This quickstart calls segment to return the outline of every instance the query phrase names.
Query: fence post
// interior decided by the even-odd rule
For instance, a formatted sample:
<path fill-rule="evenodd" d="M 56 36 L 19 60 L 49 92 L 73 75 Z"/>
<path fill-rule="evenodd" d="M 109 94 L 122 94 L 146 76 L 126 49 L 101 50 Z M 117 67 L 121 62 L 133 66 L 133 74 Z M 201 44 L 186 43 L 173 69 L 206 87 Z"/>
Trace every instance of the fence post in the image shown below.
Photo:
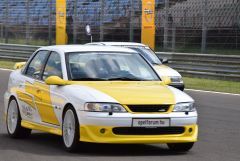
<path fill-rule="evenodd" d="M 6 0 L 6 6 L 5 19 L 5 43 L 8 43 L 8 26 L 9 28 L 8 24 L 8 20 L 9 16 L 8 18 L 9 10 L 9 0 Z"/>
<path fill-rule="evenodd" d="M 175 50 L 176 44 L 176 28 L 174 24 L 172 27 L 172 52 L 176 51 Z"/>
<path fill-rule="evenodd" d="M 73 43 L 76 44 L 77 42 L 77 0 L 74 0 L 74 6 L 73 11 L 74 9 L 73 13 L 74 11 L 73 15 L 74 13 L 73 18 Z"/>
<path fill-rule="evenodd" d="M 201 49 L 201 53 L 206 53 L 206 49 L 207 33 L 207 16 L 208 8 L 207 10 L 208 0 L 204 0 L 203 3 L 203 7 L 202 11 L 203 9 L 202 24 L 202 38 Z"/>
<path fill-rule="evenodd" d="M 1 23 L 1 43 L 3 40 L 3 23 Z"/>
<path fill-rule="evenodd" d="M 29 26 L 30 28 L 29 23 L 29 2 L 30 4 L 29 0 L 26 0 L 26 29 L 25 33 L 26 31 L 25 36 L 25 40 L 26 44 L 29 44 Z"/>
<path fill-rule="evenodd" d="M 26 30 L 25 28 L 26 32 L 25 30 L 26 34 L 25 32 L 25 38 L 26 44 L 29 44 L 29 0 L 26 0 Z"/>
<path fill-rule="evenodd" d="M 187 15 L 188 7 L 184 9 L 184 14 L 183 21 L 184 19 L 183 24 L 183 29 L 184 43 L 184 48 L 186 45 L 186 33 L 187 23 L 186 25 L 187 19 Z"/>
<path fill-rule="evenodd" d="M 235 18 L 236 30 L 236 45 L 235 46 L 237 50 L 238 48 L 238 35 L 239 33 L 238 32 L 240 28 L 240 1 L 238 0 L 236 6 L 235 15 L 234 13 Z"/>
<path fill-rule="evenodd" d="M 48 15 L 49 19 L 48 26 L 48 44 L 51 45 L 52 45 L 52 0 L 49 0 L 49 10 Z"/>
<path fill-rule="evenodd" d="M 134 19 L 134 11 L 135 13 L 134 8 L 134 0 L 131 0 L 130 5 L 131 5 L 130 8 L 130 25 L 129 32 L 130 30 L 129 38 L 130 42 L 133 42 L 134 40 L 134 21 L 133 23 Z"/>
<path fill-rule="evenodd" d="M 165 14 L 164 29 L 164 35 L 163 48 L 166 49 L 167 49 L 168 41 L 168 27 L 169 29 L 168 19 L 169 5 L 169 0 L 165 0 Z"/>
<path fill-rule="evenodd" d="M 104 26 L 103 20 L 104 22 L 104 0 L 101 0 L 101 4 L 100 19 L 100 41 L 103 41 L 104 37 L 104 27 L 103 24 Z"/>

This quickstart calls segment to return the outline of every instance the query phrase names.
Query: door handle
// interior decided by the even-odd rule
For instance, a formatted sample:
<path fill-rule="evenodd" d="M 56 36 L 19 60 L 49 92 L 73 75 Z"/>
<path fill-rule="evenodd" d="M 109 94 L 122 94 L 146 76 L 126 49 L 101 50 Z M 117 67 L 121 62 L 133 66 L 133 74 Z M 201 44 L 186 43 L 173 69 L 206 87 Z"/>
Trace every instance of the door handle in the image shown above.
<path fill-rule="evenodd" d="M 35 97 L 40 101 L 42 101 L 41 89 L 40 91 L 40 89 L 36 89 L 36 93 Z"/>

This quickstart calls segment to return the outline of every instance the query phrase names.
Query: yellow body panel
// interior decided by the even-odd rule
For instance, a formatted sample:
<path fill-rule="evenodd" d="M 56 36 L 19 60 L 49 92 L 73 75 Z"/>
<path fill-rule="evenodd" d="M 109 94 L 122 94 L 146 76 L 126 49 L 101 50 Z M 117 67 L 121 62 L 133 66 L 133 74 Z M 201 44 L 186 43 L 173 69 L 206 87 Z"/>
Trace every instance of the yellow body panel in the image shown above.
<path fill-rule="evenodd" d="M 50 96 L 50 86 L 42 83 L 36 82 L 34 84 L 28 83 L 25 84 L 25 90 L 26 92 L 34 97 L 34 100 L 40 116 L 43 122 L 51 123 L 52 124 L 59 125 L 59 122 L 54 111 Z"/>
<path fill-rule="evenodd" d="M 102 82 L 98 81 L 100 82 L 70 82 L 73 84 L 78 84 L 91 87 L 100 91 L 112 97 L 124 105 L 131 104 L 136 104 L 134 105 L 141 104 L 170 104 L 175 104 L 175 98 L 173 93 L 161 83 L 152 81 L 153 82 L 122 82 L 118 81 L 110 82 Z M 125 91 L 127 92 L 123 92 L 123 88 Z"/>
<path fill-rule="evenodd" d="M 51 101 L 50 94 L 50 89 L 49 85 L 44 84 L 36 82 L 35 85 L 41 92 L 40 91 L 40 96 L 41 100 L 37 102 L 36 103 L 39 113 L 42 119 L 42 121 L 53 124 L 58 125 L 59 125 L 59 122 L 54 111 L 54 108 Z"/>
<path fill-rule="evenodd" d="M 28 104 L 30 107 L 35 108 L 35 104 L 32 96 L 29 95 L 25 93 L 18 91 L 16 93 L 20 101 L 22 101 Z"/>
<path fill-rule="evenodd" d="M 149 143 L 147 144 L 154 143 L 176 143 L 191 142 L 195 142 L 197 141 L 198 131 L 198 126 L 196 125 L 188 125 L 184 126 L 186 130 L 183 134 L 160 135 L 117 135 L 112 132 L 112 128 L 114 128 L 115 127 L 107 126 L 103 126 L 85 125 L 81 125 L 80 128 L 80 141 L 86 142 L 103 143 Z M 105 129 L 106 131 L 103 135 L 100 131 L 101 129 Z M 188 131 L 189 127 L 193 129 L 192 133 Z"/>
<path fill-rule="evenodd" d="M 21 126 L 29 129 L 42 131 L 57 135 L 61 135 L 60 136 L 62 135 L 62 130 L 60 129 L 47 126 L 42 125 L 27 121 L 23 120 L 21 122 Z"/>

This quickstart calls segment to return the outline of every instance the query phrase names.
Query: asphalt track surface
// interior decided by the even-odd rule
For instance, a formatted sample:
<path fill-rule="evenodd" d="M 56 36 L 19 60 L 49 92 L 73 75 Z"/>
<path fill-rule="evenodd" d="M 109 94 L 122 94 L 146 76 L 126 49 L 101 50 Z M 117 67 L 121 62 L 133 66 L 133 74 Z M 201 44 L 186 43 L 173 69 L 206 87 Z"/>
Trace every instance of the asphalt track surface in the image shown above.
<path fill-rule="evenodd" d="M 150 161 L 154 160 L 159 161 L 240 161 L 240 96 L 236 96 L 223 94 L 210 93 L 191 91 L 186 92 L 195 99 L 199 115 L 199 125 L 200 129 L 199 136 L 199 140 L 189 153 L 178 153 L 170 152 L 165 145 L 122 145 L 90 144 L 85 144 L 79 147 L 80 150 L 74 154 L 65 152 L 62 145 L 61 137 L 56 136 L 40 132 L 34 131 L 30 138 L 23 140 L 12 139 L 8 137 L 5 124 L 2 118 L 3 110 L 3 95 L 6 89 L 9 75 L 9 71 L 4 71 L 0 70 L 0 161 L 90 161 L 94 160 L 101 161 L 126 161 Z"/>

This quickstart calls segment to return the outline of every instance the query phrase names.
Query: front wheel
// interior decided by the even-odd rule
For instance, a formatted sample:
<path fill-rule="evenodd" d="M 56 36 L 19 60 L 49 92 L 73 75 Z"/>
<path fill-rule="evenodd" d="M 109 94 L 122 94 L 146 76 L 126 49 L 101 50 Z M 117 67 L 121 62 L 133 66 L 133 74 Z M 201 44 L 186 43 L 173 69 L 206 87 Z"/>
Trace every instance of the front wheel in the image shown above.
<path fill-rule="evenodd" d="M 23 138 L 28 137 L 31 133 L 31 129 L 27 129 L 21 126 L 21 116 L 19 111 L 19 107 L 16 100 L 15 99 L 11 99 L 8 106 L 7 115 L 6 123 L 7 127 L 8 134 L 13 138 Z"/>
<path fill-rule="evenodd" d="M 69 107 L 65 112 L 63 117 L 62 130 L 62 136 L 64 145 L 66 150 L 70 152 L 72 152 L 76 151 L 79 143 L 79 125 L 78 121 L 77 116 L 73 107 Z"/>
<path fill-rule="evenodd" d="M 170 150 L 178 152 L 187 152 L 188 151 L 193 147 L 194 143 L 192 142 L 188 143 L 169 143 L 167 144 Z"/>

